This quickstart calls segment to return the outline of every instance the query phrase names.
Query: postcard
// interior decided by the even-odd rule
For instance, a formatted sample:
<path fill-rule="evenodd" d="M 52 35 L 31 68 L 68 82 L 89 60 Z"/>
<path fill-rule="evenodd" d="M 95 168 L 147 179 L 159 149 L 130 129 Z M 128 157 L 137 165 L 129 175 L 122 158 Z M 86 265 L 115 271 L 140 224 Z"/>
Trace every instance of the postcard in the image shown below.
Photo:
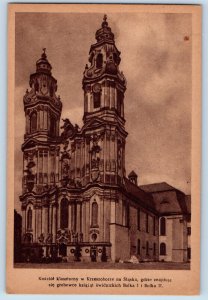
<path fill-rule="evenodd" d="M 201 122 L 201 5 L 53 4 L 8 4 L 8 104 L 7 253 L 7 292 L 29 294 L 112 294 L 135 295 L 193 295 L 199 293 L 200 279 L 200 206 Z"/>

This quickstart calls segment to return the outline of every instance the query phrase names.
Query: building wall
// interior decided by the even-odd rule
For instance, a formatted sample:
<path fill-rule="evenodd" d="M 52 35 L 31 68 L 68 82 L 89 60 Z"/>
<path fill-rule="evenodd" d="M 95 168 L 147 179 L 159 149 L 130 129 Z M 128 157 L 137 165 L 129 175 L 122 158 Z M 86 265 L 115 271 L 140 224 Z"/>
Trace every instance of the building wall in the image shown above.
<path fill-rule="evenodd" d="M 159 244 L 164 243 L 166 246 L 166 254 L 161 256 L 161 252 L 159 258 L 162 262 L 163 261 L 184 262 L 187 261 L 187 224 L 182 215 L 175 215 L 173 216 L 165 216 L 166 224 L 166 233 L 167 234 L 163 235 L 160 234 L 159 239 Z"/>
<path fill-rule="evenodd" d="M 128 260 L 130 257 L 130 243 L 129 232 L 128 228 L 121 225 L 114 224 L 110 224 L 110 241 L 112 245 L 111 248 L 111 260 L 115 262 L 117 262 L 120 260 Z"/>

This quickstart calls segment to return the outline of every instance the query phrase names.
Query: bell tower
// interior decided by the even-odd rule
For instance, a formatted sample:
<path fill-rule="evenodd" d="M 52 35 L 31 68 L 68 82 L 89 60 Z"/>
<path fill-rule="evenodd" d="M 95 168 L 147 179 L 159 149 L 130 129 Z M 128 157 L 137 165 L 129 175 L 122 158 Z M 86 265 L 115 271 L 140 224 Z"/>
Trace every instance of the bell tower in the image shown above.
<path fill-rule="evenodd" d="M 124 95 L 126 88 L 126 80 L 123 74 L 119 69 L 121 59 L 120 53 L 115 44 L 114 35 L 108 25 L 107 18 L 105 14 L 100 28 L 95 33 L 96 43 L 91 45 L 89 53 L 89 65 L 87 64 L 84 71 L 83 82 L 82 80 L 84 95 L 84 116 L 83 116 L 85 136 L 89 137 L 90 143 L 88 147 L 91 158 L 90 166 L 91 170 L 91 177 L 97 180 L 105 183 L 116 184 L 122 183 L 122 179 L 125 174 L 125 141 L 127 134 L 125 130 L 124 107 Z M 100 176 L 98 176 L 98 168 L 100 171 Z M 95 151 L 95 144 L 98 146 Z"/>
<path fill-rule="evenodd" d="M 124 119 L 124 93 L 126 89 L 126 81 L 123 73 L 119 71 L 120 57 L 120 53 L 115 44 L 114 35 L 108 25 L 107 16 L 105 15 L 100 29 L 98 29 L 95 35 L 97 42 L 91 46 L 89 53 L 89 61 L 90 65 L 87 64 L 85 68 L 83 81 L 84 99 L 84 121 L 87 121 L 90 117 L 95 116 L 110 117 L 113 111 L 121 120 Z"/>
<path fill-rule="evenodd" d="M 26 123 L 24 139 L 24 142 L 22 146 L 24 167 L 23 168 L 23 193 L 35 191 L 37 193 L 41 193 L 58 182 L 58 161 L 59 125 L 62 108 L 62 104 L 59 96 L 56 96 L 57 86 L 57 81 L 51 74 L 52 67 L 47 58 L 46 53 L 46 49 L 44 48 L 40 59 L 36 63 L 36 72 L 30 75 L 29 85 L 31 90 L 27 91 L 23 98 Z"/>

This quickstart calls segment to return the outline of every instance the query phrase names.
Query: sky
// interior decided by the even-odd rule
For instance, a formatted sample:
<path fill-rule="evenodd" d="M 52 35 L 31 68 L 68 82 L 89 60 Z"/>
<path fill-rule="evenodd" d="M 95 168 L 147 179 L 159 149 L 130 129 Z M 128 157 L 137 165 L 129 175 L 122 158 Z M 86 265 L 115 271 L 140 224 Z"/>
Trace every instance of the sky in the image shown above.
<path fill-rule="evenodd" d="M 191 14 L 129 13 L 113 13 L 108 15 L 108 22 L 115 36 L 116 45 L 121 53 L 121 61 L 120 68 L 123 72 L 127 80 L 127 88 L 124 101 L 125 109 L 126 129 L 128 133 L 126 145 L 126 168 L 127 176 L 133 169 L 138 175 L 138 184 L 140 185 L 164 181 L 190 195 L 191 181 L 191 132 L 192 68 L 191 59 L 192 55 Z M 19 195 L 21 195 L 22 167 L 22 155 L 21 148 L 25 127 L 25 120 L 23 104 L 23 97 L 27 88 L 29 89 L 29 75 L 35 72 L 36 64 L 42 53 L 42 48 L 46 48 L 47 57 L 52 66 L 52 75 L 58 80 L 58 88 L 57 95 L 60 95 L 63 105 L 62 118 L 69 118 L 72 123 L 76 123 L 82 126 L 83 106 L 82 76 L 87 61 L 91 44 L 95 43 L 95 31 L 101 27 L 103 14 L 96 13 L 16 13 L 15 24 L 15 160 L 15 207 L 19 210 Z"/>

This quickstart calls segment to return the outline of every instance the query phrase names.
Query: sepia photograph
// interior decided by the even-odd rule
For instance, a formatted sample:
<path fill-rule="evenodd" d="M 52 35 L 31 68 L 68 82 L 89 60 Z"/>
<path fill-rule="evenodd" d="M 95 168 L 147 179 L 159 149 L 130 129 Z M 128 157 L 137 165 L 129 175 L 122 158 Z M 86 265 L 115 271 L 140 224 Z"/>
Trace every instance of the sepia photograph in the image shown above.
<path fill-rule="evenodd" d="M 200 99 L 193 89 L 194 63 L 194 37 L 193 16 L 194 9 L 190 6 L 181 10 L 150 9 L 136 10 L 121 5 L 103 6 L 101 11 L 94 5 L 67 6 L 68 10 L 55 11 L 62 5 L 47 6 L 43 5 L 27 5 L 25 9 L 13 12 L 13 57 L 14 62 L 13 77 L 13 150 L 13 183 L 10 216 L 13 232 L 11 268 L 18 272 L 31 270 L 77 270 L 94 270 L 110 272 L 116 270 L 145 270 L 157 272 L 181 270 L 192 275 L 192 247 L 198 248 L 194 253 L 199 258 L 199 247 L 192 236 L 193 221 L 192 212 L 193 206 L 200 208 L 199 175 L 200 152 L 192 150 L 200 147 L 195 137 L 200 129 Z M 193 179 L 193 159 L 197 161 L 195 174 Z M 199 215 L 195 215 L 194 222 L 199 227 Z M 13 9 L 20 8 L 25 5 L 14 5 Z M 151 279 L 151 284 L 146 288 L 155 287 Z M 143 293 L 137 290 L 129 293 Z"/>

